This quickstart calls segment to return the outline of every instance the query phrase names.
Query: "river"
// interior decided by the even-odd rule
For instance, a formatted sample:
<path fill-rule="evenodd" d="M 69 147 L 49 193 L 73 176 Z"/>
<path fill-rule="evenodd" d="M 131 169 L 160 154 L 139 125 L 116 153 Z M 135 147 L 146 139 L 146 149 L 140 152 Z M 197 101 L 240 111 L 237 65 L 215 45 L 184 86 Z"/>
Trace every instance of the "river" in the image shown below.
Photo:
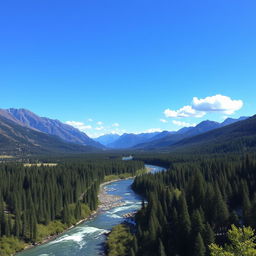
<path fill-rule="evenodd" d="M 97 215 L 92 220 L 86 221 L 63 233 L 54 240 L 28 250 L 22 252 L 16 255 L 19 256 L 95 256 L 102 255 L 102 243 L 106 240 L 106 235 L 114 226 L 123 222 L 125 218 L 121 215 L 136 211 L 141 208 L 141 197 L 135 193 L 130 187 L 134 180 L 132 179 L 118 181 L 105 185 L 108 194 L 120 196 L 123 203 L 123 205 L 101 212 Z M 158 172 L 166 169 L 161 167 L 150 165 L 146 165 L 146 167 L 150 168 L 152 173 Z"/>

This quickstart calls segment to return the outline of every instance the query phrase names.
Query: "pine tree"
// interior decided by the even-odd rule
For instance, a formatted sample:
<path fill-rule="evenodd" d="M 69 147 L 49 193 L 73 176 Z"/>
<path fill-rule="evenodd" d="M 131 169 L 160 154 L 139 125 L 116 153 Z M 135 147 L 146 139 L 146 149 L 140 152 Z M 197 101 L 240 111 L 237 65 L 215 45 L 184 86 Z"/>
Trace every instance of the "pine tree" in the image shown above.
<path fill-rule="evenodd" d="M 137 238 L 135 235 L 133 241 L 133 246 L 132 247 L 135 253 L 139 252 L 138 251 L 138 243 Z"/>
<path fill-rule="evenodd" d="M 62 217 L 63 223 L 64 223 L 68 225 L 68 227 L 71 223 L 71 217 L 68 205 L 66 204 L 65 203 L 63 210 L 63 219 Z"/>
<path fill-rule="evenodd" d="M 11 234 L 11 221 L 9 213 L 6 221 L 5 219 L 5 224 L 6 222 L 5 227 L 5 232 L 4 232 L 7 237 L 9 237 Z"/>
<path fill-rule="evenodd" d="M 129 256 L 135 256 L 135 252 L 134 252 L 133 248 L 131 248 L 129 254 Z"/>
<path fill-rule="evenodd" d="M 74 215 L 76 219 L 77 220 L 81 219 L 82 209 L 81 208 L 81 204 L 79 200 L 76 204 L 75 211 L 74 210 Z"/>
<path fill-rule="evenodd" d="M 197 256 L 205 256 L 206 250 L 203 240 L 200 233 L 198 233 L 198 234 L 195 241 L 194 251 L 194 255 Z"/>
<path fill-rule="evenodd" d="M 165 249 L 161 240 L 160 238 L 159 240 L 159 244 L 158 255 L 161 256 L 166 256 Z"/>
<path fill-rule="evenodd" d="M 191 230 L 191 225 L 190 216 L 188 211 L 186 199 L 185 199 L 184 195 L 181 195 L 179 201 L 179 213 L 178 211 L 179 219 L 179 223 L 181 232 L 184 237 L 187 237 L 189 234 Z"/>
<path fill-rule="evenodd" d="M 193 212 L 191 220 L 192 226 L 192 237 L 196 237 L 198 233 L 201 233 L 203 231 L 204 227 L 201 216 L 200 212 L 197 210 Z"/>
<path fill-rule="evenodd" d="M 209 245 L 213 243 L 214 243 L 215 239 L 215 234 L 209 223 L 206 223 L 206 224 L 203 231 L 202 236 L 202 237 L 204 241 L 205 247 L 206 245 L 206 255 L 209 255 L 210 251 L 209 253 Z"/>
<path fill-rule="evenodd" d="M 178 229 L 178 234 L 179 240 L 178 238 L 179 250 L 181 255 L 185 255 L 189 252 L 190 248 L 190 243 L 189 238 L 191 229 L 191 225 L 190 216 L 188 211 L 187 204 L 186 200 L 183 194 L 182 194 L 179 199 L 179 201 L 178 216 L 179 216 L 177 225 Z"/>
<path fill-rule="evenodd" d="M 242 205 L 243 213 L 244 221 L 245 225 L 249 225 L 251 222 L 251 205 L 249 197 L 248 192 L 245 191 L 245 188 L 243 191 L 243 207 Z"/>
<path fill-rule="evenodd" d="M 15 216 L 15 220 L 14 224 L 13 231 L 14 236 L 19 237 L 21 233 L 21 221 L 20 214 L 18 211 Z"/>
<path fill-rule="evenodd" d="M 223 199 L 219 189 L 217 186 L 216 190 L 215 201 L 215 206 L 214 204 L 215 210 L 215 220 L 216 224 L 220 227 L 224 226 L 226 224 L 229 217 L 229 213 L 228 208 L 226 203 Z"/>

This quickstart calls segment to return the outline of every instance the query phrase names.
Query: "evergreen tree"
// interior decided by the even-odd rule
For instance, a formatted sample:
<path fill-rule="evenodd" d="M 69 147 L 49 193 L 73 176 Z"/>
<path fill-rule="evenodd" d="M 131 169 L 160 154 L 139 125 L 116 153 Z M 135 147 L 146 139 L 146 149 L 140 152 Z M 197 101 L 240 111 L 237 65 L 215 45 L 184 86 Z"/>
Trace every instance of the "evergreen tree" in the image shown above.
<path fill-rule="evenodd" d="M 192 226 L 192 237 L 196 237 L 198 233 L 202 233 L 202 232 L 204 228 L 204 227 L 201 215 L 199 211 L 197 210 L 193 212 L 191 220 Z"/>
<path fill-rule="evenodd" d="M 129 256 L 135 256 L 135 252 L 134 252 L 133 248 L 131 248 L 129 254 Z"/>
<path fill-rule="evenodd" d="M 66 203 L 63 208 L 63 223 L 67 224 L 69 227 L 71 223 L 71 217 L 68 205 Z"/>
<path fill-rule="evenodd" d="M 194 255 L 197 256 L 204 256 L 206 252 L 206 249 L 202 238 L 200 233 L 198 233 L 198 234 L 195 241 L 194 251 Z"/>
<path fill-rule="evenodd" d="M 9 237 L 11 234 L 11 221 L 9 213 L 7 219 L 5 216 L 5 232 L 4 232 L 7 237 Z"/>
<path fill-rule="evenodd" d="M 230 242 L 230 244 L 225 246 L 224 248 L 215 244 L 211 244 L 210 247 L 211 256 L 217 256 L 221 255 L 226 256 L 239 256 L 243 255 L 247 256 L 252 256 L 256 255 L 256 250 L 255 235 L 253 230 L 249 227 L 237 228 L 236 226 L 232 225 L 231 229 L 228 232 L 228 238 Z"/>
<path fill-rule="evenodd" d="M 160 238 L 159 243 L 158 255 L 161 256 L 166 256 L 165 249 L 161 240 Z"/>
<path fill-rule="evenodd" d="M 75 215 L 76 220 L 79 220 L 81 217 L 82 212 L 81 205 L 80 201 L 79 200 L 76 204 L 74 215 Z"/>

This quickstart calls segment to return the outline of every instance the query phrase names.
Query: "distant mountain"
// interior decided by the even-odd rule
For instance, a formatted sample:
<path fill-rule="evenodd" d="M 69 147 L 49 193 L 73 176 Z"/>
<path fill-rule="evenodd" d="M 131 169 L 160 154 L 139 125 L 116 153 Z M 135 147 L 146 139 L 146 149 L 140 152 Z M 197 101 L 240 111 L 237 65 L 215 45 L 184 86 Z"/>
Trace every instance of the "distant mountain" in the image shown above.
<path fill-rule="evenodd" d="M 222 126 L 224 126 L 232 124 L 238 121 L 240 121 L 248 119 L 248 117 L 243 116 L 237 119 L 231 118 L 229 118 L 225 119 L 223 123 L 222 121 Z"/>
<path fill-rule="evenodd" d="M 87 146 L 91 146 L 100 148 L 104 148 L 101 144 L 88 137 L 86 134 L 71 126 L 63 123 L 59 121 L 44 117 L 41 117 L 28 110 L 24 109 L 17 109 L 12 108 L 8 109 L 0 109 L 0 115 L 20 125 L 42 132 L 52 135 L 56 136 L 67 142 L 74 143 Z"/>
<path fill-rule="evenodd" d="M 226 120 L 222 123 L 220 123 L 213 121 L 208 121 L 210 120 L 203 121 L 194 127 L 189 127 L 183 128 L 178 131 L 175 133 L 170 133 L 165 136 L 161 138 L 157 138 L 148 142 L 136 145 L 135 146 L 136 149 L 150 150 L 160 148 L 168 147 L 184 139 L 192 137 L 201 134 L 205 133 L 209 131 L 217 129 L 230 124 L 233 123 L 246 119 L 248 117 L 242 117 L 238 119 Z"/>
<path fill-rule="evenodd" d="M 160 139 L 172 134 L 175 134 L 176 132 L 167 131 L 163 131 L 159 133 L 150 138 L 147 142 L 150 142 L 151 141 Z"/>
<path fill-rule="evenodd" d="M 96 148 L 89 146 L 85 146 L 66 142 L 56 136 L 51 135 L 31 129 L 25 126 L 20 125 L 19 122 L 13 121 L 12 120 L 0 115 L 0 155 L 17 155 L 40 154 L 65 153 L 79 153 L 91 151 L 96 151 Z"/>
<path fill-rule="evenodd" d="M 120 136 L 121 135 L 115 134 L 106 134 L 94 139 L 96 141 L 102 144 L 103 145 L 107 146 L 107 145 L 112 143 L 116 141 Z"/>
<path fill-rule="evenodd" d="M 241 118 L 242 121 L 232 123 L 228 125 L 224 125 L 223 127 L 192 137 L 184 139 L 174 144 L 169 146 L 168 148 L 174 150 L 186 150 L 196 152 L 220 153 L 231 152 L 244 152 L 256 149 L 256 115 L 250 118 Z"/>
<path fill-rule="evenodd" d="M 129 133 L 131 134 L 126 133 L 122 135 L 115 141 L 113 143 L 107 144 L 107 147 L 111 148 L 118 149 L 130 148 L 138 144 L 143 143 L 150 140 L 152 138 L 158 134 L 160 133 L 158 132 L 154 132 L 152 133 L 147 133 L 135 134 Z"/>
<path fill-rule="evenodd" d="M 179 134 L 183 134 L 193 129 L 195 127 L 192 126 L 190 127 L 184 127 L 180 129 L 176 132 L 174 133 Z"/>
<path fill-rule="evenodd" d="M 168 131 L 149 133 L 134 134 L 132 133 L 126 133 L 120 136 L 111 134 L 105 135 L 95 139 L 97 141 L 109 148 L 118 149 L 126 149 L 130 148 L 139 149 L 151 149 L 165 147 L 177 143 L 178 141 L 204 133 L 239 121 L 244 120 L 249 117 L 240 117 L 239 119 L 227 118 L 224 122 L 220 123 L 213 121 L 207 120 L 200 123 L 194 127 L 184 127 L 177 131 Z"/>

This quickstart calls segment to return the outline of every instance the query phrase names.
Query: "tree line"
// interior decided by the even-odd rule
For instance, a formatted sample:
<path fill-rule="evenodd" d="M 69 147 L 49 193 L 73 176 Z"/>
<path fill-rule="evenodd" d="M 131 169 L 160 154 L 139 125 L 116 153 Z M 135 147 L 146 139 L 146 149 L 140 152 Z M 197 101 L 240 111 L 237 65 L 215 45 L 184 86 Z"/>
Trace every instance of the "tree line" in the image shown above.
<path fill-rule="evenodd" d="M 100 183 L 103 182 L 105 176 L 126 173 L 130 173 L 134 175 L 136 171 L 144 166 L 142 162 L 136 161 L 123 161 L 115 159 L 103 159 L 81 160 L 72 160 L 63 162 L 59 162 L 57 166 L 35 166 L 27 167 L 18 163 L 4 163 L 0 164 L 0 237 L 15 237 L 26 242 L 33 243 L 38 241 L 38 228 L 42 225 L 46 226 L 55 221 L 57 221 L 67 226 L 83 217 L 83 212 L 87 207 L 90 211 L 94 211 L 97 207 L 98 201 L 97 196 Z"/>
<path fill-rule="evenodd" d="M 163 255 L 173 256 L 177 255 L 184 256 L 203 256 L 210 255 L 209 245 L 215 242 L 217 245 L 221 246 L 227 242 L 227 232 L 231 225 L 241 226 L 246 225 L 256 229 L 256 154 L 248 154 L 246 155 L 204 156 L 204 158 L 199 156 L 193 157 L 170 157 L 165 162 L 170 167 L 167 171 L 154 174 L 149 174 L 136 177 L 133 186 L 134 190 L 145 197 L 147 201 L 142 203 L 142 208 L 136 215 L 137 228 L 130 251 L 127 255 L 148 256 Z M 164 156 L 157 161 L 163 163 L 164 159 L 168 157 Z M 157 162 L 155 155 L 153 162 Z"/>

